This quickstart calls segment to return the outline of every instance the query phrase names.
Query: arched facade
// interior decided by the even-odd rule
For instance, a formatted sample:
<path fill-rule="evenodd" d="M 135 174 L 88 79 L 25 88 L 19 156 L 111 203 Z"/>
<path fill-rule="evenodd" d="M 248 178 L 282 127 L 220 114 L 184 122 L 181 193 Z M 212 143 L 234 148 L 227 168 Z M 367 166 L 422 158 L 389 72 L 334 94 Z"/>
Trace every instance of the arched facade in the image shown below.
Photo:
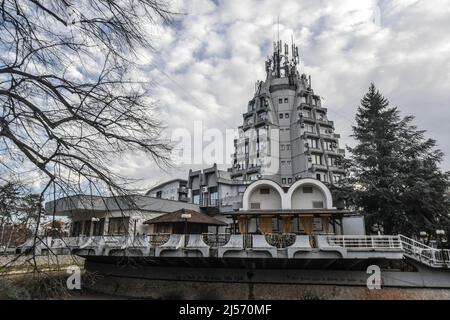
<path fill-rule="evenodd" d="M 286 195 L 290 210 L 291 209 L 333 209 L 333 202 L 331 193 L 329 189 L 323 183 L 318 180 L 309 178 L 305 178 L 298 181 L 293 184 L 289 189 Z"/>
<path fill-rule="evenodd" d="M 275 182 L 271 180 L 264 179 L 256 181 L 248 186 L 244 193 L 243 198 L 243 210 L 251 210 L 251 203 L 258 203 L 261 210 L 278 210 L 282 209 L 286 206 L 286 202 L 285 193 L 281 187 Z"/>
<path fill-rule="evenodd" d="M 264 179 L 258 180 L 248 186 L 243 195 L 243 205 L 242 210 L 246 211 L 252 209 L 250 203 L 260 203 L 260 209 L 264 210 L 279 209 L 283 210 L 300 209 L 316 209 L 330 209 L 334 209 L 332 197 L 330 190 L 321 182 L 315 179 L 306 178 L 296 181 L 286 193 L 275 181 Z M 261 194 L 261 189 L 270 189 L 269 194 Z M 322 206 L 318 205 L 322 202 Z"/>

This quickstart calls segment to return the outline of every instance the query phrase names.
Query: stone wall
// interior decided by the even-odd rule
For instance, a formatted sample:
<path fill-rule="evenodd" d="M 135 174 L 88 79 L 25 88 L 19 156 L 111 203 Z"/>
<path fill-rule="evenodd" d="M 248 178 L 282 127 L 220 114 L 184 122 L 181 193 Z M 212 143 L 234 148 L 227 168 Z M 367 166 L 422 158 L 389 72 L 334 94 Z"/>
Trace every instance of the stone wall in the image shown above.
<path fill-rule="evenodd" d="M 363 287 L 358 286 L 314 285 L 292 284 L 271 284 L 204 282 L 155 280 L 106 276 L 97 279 L 90 289 L 101 293 L 138 298 L 161 299 L 186 299 L 190 300 L 201 299 L 214 299 L 248 300 L 257 299 L 304 300 L 345 300 L 349 299 L 366 300 L 404 300 L 443 299 L 450 300 L 450 289 L 393 288 L 383 288 L 379 290 L 369 290 Z"/>

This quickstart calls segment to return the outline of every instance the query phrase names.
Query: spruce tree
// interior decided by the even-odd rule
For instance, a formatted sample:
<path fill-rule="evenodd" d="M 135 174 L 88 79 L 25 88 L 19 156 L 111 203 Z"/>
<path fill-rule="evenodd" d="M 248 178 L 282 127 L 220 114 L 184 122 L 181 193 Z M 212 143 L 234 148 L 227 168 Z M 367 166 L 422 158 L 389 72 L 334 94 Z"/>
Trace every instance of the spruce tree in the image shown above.
<path fill-rule="evenodd" d="M 360 208 L 366 213 L 366 222 L 369 229 L 378 225 L 384 234 L 393 234 L 400 233 L 411 236 L 416 235 L 421 231 L 426 231 L 430 234 L 434 233 L 436 229 L 445 229 L 450 232 L 450 203 L 448 197 L 448 191 L 450 187 L 450 176 L 448 172 L 442 172 L 440 165 L 443 159 L 443 153 L 436 146 L 436 140 L 425 138 L 425 131 L 418 130 L 412 123 L 415 117 L 409 116 L 401 118 L 398 108 L 389 106 L 389 101 L 371 84 L 368 92 L 362 99 L 356 115 L 356 125 L 352 127 L 353 131 L 353 136 L 357 141 L 357 145 L 353 148 L 348 148 L 351 154 L 349 161 L 351 170 L 346 187 L 351 186 L 352 190 L 351 198 L 356 207 Z"/>

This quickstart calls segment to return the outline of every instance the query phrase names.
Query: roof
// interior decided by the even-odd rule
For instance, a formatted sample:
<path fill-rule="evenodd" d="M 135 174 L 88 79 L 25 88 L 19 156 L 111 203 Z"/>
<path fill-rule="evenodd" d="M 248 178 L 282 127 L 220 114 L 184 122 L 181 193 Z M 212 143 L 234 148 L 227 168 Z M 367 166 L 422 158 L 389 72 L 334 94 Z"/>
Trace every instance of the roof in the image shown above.
<path fill-rule="evenodd" d="M 187 184 L 187 180 L 179 178 L 175 179 L 174 179 L 167 181 L 163 182 L 153 187 L 146 192 L 146 196 L 147 195 L 151 192 L 155 190 L 159 189 L 171 183 L 179 181 L 180 182 L 186 182 Z"/>
<path fill-rule="evenodd" d="M 207 215 L 196 211 L 184 209 L 180 209 L 171 213 L 165 214 L 161 216 L 145 221 L 144 224 L 154 224 L 171 223 L 175 223 L 184 222 L 187 220 L 180 216 L 185 213 L 187 214 L 191 214 L 191 218 L 188 219 L 187 222 L 190 223 L 204 224 L 217 226 L 222 225 L 226 225 L 228 224 L 218 220 Z"/>

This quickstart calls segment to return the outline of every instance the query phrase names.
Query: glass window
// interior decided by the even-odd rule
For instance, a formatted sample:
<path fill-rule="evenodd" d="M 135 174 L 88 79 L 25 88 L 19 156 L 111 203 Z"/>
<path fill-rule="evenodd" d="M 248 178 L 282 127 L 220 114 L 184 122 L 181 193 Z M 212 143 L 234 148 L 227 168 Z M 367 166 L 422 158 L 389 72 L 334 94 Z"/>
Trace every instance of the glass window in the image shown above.
<path fill-rule="evenodd" d="M 110 218 L 109 221 L 108 234 L 111 235 L 121 235 L 126 234 L 128 233 L 129 223 L 129 217 L 121 217 L 117 218 Z"/>
<path fill-rule="evenodd" d="M 281 98 L 279 98 L 279 104 L 282 104 L 283 103 L 283 99 Z"/>
<path fill-rule="evenodd" d="M 280 120 L 281 119 L 283 119 L 283 114 L 281 112 L 279 115 Z"/>
<path fill-rule="evenodd" d="M 102 236 L 104 233 L 104 224 L 105 220 L 106 219 L 102 218 L 98 221 L 94 221 L 93 224 L 93 236 Z"/>
<path fill-rule="evenodd" d="M 270 194 L 270 188 L 260 188 L 260 194 Z"/>
<path fill-rule="evenodd" d="M 288 103 L 289 101 L 288 97 L 287 99 L 286 97 L 284 100 L 284 103 Z"/>
<path fill-rule="evenodd" d="M 285 118 L 289 118 L 289 113 L 285 113 Z"/>
<path fill-rule="evenodd" d="M 286 178 L 282 178 L 282 184 L 286 184 Z"/>

